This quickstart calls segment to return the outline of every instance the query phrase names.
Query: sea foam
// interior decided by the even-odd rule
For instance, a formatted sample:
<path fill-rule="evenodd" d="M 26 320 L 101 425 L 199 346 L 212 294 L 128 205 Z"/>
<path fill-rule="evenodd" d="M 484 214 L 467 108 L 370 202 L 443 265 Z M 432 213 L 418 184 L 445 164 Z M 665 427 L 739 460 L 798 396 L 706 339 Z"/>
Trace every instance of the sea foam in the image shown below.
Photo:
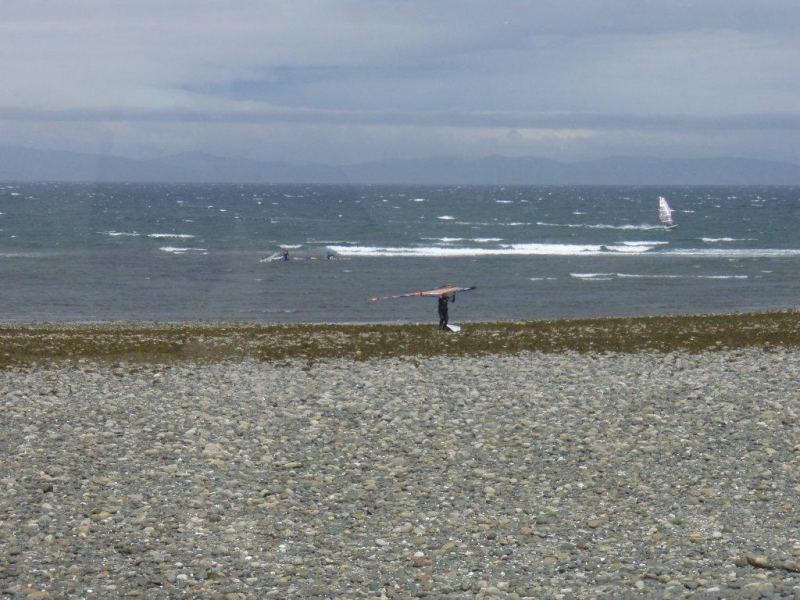
<path fill-rule="evenodd" d="M 606 224 L 591 224 L 569 223 L 557 223 L 541 222 L 536 222 L 536 226 L 551 227 L 576 228 L 597 229 L 626 230 L 639 230 L 643 231 L 654 230 L 662 230 L 665 228 L 661 225 L 643 224 L 624 224 L 620 225 Z"/>
<path fill-rule="evenodd" d="M 521 243 L 519 244 L 507 244 L 492 248 L 458 247 L 426 247 L 350 246 L 331 245 L 327 247 L 341 256 L 360 257 L 458 257 L 504 255 L 520 256 L 533 255 L 584 256 L 618 254 L 639 254 L 652 250 L 654 246 L 637 245 L 633 246 L 621 245 L 569 244 Z"/>
<path fill-rule="evenodd" d="M 182 254 L 198 252 L 201 253 L 207 253 L 207 249 L 203 248 L 183 247 L 164 246 L 159 248 L 161 251 L 174 254 Z"/>
<path fill-rule="evenodd" d="M 748 279 L 749 275 L 727 275 L 723 274 L 715 275 L 672 274 L 647 274 L 625 273 L 570 273 L 571 277 L 583 280 L 598 281 L 609 281 L 615 279 L 713 279 L 717 280 L 736 279 Z"/>
<path fill-rule="evenodd" d="M 178 239 L 186 239 L 193 238 L 196 236 L 189 234 L 164 233 L 152 233 L 147 235 L 148 238 L 163 239 L 173 238 Z"/>

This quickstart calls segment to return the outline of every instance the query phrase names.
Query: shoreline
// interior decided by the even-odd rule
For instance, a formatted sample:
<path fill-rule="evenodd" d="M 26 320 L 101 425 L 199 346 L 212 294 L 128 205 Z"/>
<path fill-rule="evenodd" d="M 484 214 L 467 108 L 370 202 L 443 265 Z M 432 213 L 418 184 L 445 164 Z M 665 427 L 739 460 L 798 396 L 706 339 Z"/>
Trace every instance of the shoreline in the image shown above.
<path fill-rule="evenodd" d="M 383 324 L 271 324 L 226 322 L 212 323 L 199 322 L 183 323 L 128 322 L 86 324 L 50 323 L 0 324 L 0 367 L 33 365 L 42 362 L 76 361 L 167 363 L 191 362 L 208 363 L 251 359 L 259 361 L 348 359 L 360 361 L 384 358 L 446 356 L 477 356 L 526 352 L 630 353 L 643 352 L 696 352 L 750 348 L 800 348 L 800 311 L 768 312 L 650 317 L 624 317 L 536 321 L 465 323 L 460 333 L 441 333 L 434 323 Z"/>

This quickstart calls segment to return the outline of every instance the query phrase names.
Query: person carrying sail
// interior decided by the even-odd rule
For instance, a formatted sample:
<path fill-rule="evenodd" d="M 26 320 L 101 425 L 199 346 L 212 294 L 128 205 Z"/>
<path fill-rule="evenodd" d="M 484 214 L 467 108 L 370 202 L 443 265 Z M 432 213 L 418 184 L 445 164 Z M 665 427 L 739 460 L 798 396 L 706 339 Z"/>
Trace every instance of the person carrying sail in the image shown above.
<path fill-rule="evenodd" d="M 448 303 L 456 301 L 454 292 L 452 295 L 444 294 L 440 295 L 438 299 L 439 328 L 443 330 L 447 330 L 448 318 Z"/>

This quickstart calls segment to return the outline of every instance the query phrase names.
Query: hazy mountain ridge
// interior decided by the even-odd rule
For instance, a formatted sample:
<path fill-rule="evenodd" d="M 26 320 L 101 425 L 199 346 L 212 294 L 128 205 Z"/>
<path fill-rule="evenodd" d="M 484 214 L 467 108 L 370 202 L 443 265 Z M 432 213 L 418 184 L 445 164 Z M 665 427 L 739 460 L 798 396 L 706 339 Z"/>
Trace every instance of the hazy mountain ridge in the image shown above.
<path fill-rule="evenodd" d="M 729 157 L 694 159 L 667 159 L 651 157 L 616 157 L 568 163 L 543 158 L 491 156 L 477 158 L 437 157 L 421 159 L 385 160 L 343 166 L 265 162 L 245 158 L 221 157 L 200 153 L 185 153 L 147 160 L 53 150 L 41 150 L 0 146 L 0 180 L 9 181 L 121 182 L 296 183 L 433 184 L 539 184 L 544 185 L 619 184 L 642 185 L 718 184 L 741 185 L 800 185 L 800 165 L 785 162 Z"/>

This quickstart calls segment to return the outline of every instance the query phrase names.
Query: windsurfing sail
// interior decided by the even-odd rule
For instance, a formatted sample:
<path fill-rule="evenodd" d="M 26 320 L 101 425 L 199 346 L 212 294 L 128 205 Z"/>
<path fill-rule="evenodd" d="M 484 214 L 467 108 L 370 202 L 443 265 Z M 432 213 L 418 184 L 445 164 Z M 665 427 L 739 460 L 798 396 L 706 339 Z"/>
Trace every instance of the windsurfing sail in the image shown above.
<path fill-rule="evenodd" d="M 475 289 L 476 286 L 467 287 L 449 286 L 443 286 L 443 287 L 427 290 L 418 291 L 386 296 L 375 296 L 368 299 L 373 302 L 380 300 L 408 297 L 437 297 L 446 296 L 460 292 L 467 291 Z"/>
<path fill-rule="evenodd" d="M 670 228 L 676 226 L 673 221 L 672 216 L 672 210 L 664 197 L 660 195 L 659 200 L 659 219 L 662 224 L 666 227 Z"/>

